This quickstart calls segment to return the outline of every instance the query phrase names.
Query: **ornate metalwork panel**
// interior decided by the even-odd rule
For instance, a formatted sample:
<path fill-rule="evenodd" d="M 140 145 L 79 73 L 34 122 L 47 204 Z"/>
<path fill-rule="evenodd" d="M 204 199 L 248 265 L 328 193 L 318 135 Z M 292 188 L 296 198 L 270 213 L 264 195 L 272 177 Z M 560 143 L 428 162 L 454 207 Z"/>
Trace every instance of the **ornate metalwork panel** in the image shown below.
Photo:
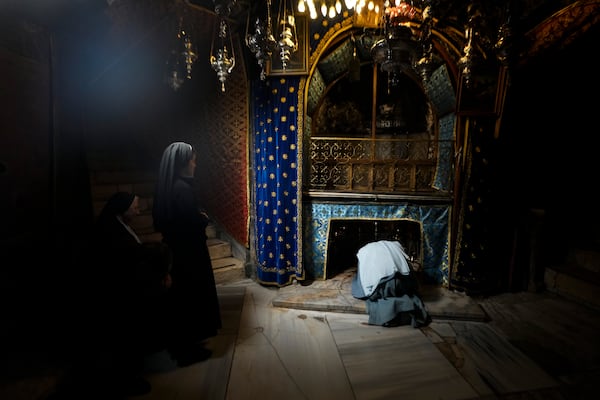
<path fill-rule="evenodd" d="M 310 173 L 309 184 L 311 189 L 362 192 L 404 193 L 409 192 L 434 192 L 433 183 L 435 175 L 439 142 L 427 134 L 407 134 L 400 137 L 380 139 L 366 138 L 312 137 L 310 141 Z"/>

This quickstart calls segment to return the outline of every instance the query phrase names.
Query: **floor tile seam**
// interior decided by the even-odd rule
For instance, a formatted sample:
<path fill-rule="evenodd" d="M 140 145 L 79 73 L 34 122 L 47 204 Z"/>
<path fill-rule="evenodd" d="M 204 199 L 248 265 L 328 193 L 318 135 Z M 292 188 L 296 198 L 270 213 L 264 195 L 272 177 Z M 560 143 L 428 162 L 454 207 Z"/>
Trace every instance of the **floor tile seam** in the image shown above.
<path fill-rule="evenodd" d="M 340 350 L 340 345 L 336 339 L 336 335 L 334 334 L 334 330 L 331 325 L 328 317 L 330 312 L 325 312 L 324 315 L 331 338 L 335 346 L 336 351 L 340 364 L 344 369 L 344 375 L 346 378 L 351 391 L 353 395 L 353 399 L 356 400 L 357 398 L 356 391 L 353 384 L 348 371 L 348 367 Z M 352 400 L 351 398 L 347 400 Z"/>

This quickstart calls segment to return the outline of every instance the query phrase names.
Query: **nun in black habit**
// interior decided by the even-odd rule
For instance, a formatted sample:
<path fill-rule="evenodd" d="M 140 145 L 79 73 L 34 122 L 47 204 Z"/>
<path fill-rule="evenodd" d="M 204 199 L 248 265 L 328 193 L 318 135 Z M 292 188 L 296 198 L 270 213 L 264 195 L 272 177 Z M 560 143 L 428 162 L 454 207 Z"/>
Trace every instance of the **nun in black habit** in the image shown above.
<path fill-rule="evenodd" d="M 218 299 L 212 266 L 207 244 L 206 228 L 209 221 L 207 215 L 200 210 L 193 187 L 196 164 L 196 152 L 190 144 L 182 142 L 173 142 L 164 150 L 161 160 L 153 207 L 153 218 L 155 229 L 162 233 L 163 241 L 170 249 L 172 257 L 172 285 L 170 291 L 172 301 L 171 314 L 173 321 L 170 350 L 179 365 L 187 365 L 210 357 L 211 352 L 203 346 L 203 340 L 217 335 L 218 331 L 222 326 Z"/>
<path fill-rule="evenodd" d="M 109 382 L 102 385 L 104 389 L 127 395 L 148 393 L 151 385 L 142 378 L 145 357 L 162 350 L 166 347 L 166 334 L 163 316 L 168 313 L 168 292 L 170 283 L 169 266 L 169 255 L 164 245 L 143 243 L 130 225 L 139 212 L 139 197 L 133 193 L 121 191 L 113 194 L 107 201 L 95 222 L 93 235 L 88 292 L 92 312 L 84 315 L 88 318 L 89 342 L 98 344 L 93 349 L 98 353 L 88 359 L 97 360 L 95 367 L 99 368 L 98 377 L 106 377 Z"/>

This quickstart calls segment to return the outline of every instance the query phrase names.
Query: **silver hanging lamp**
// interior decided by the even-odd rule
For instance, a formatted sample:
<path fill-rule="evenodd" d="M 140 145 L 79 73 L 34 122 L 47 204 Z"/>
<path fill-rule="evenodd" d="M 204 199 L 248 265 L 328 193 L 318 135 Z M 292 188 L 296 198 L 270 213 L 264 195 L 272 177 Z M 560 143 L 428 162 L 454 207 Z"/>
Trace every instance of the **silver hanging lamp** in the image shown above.
<path fill-rule="evenodd" d="M 266 62 L 270 59 L 272 54 L 276 49 L 278 44 L 274 37 L 272 32 L 271 11 L 271 0 L 267 0 L 267 11 L 266 24 L 261 21 L 258 17 L 254 24 L 255 33 L 251 35 L 246 32 L 246 44 L 252 53 L 254 53 L 258 63 L 261 68 L 260 79 L 265 81 L 266 75 L 265 69 L 266 65 Z M 247 30 L 249 23 L 249 17 L 248 15 Z"/>
<path fill-rule="evenodd" d="M 176 38 L 175 47 L 171 52 L 169 59 L 167 61 L 168 70 L 166 79 L 169 86 L 174 90 L 178 90 L 184 83 L 186 79 L 192 79 L 192 69 L 193 65 L 197 59 L 197 53 L 190 37 L 184 26 L 183 17 L 180 16 Z"/>
<path fill-rule="evenodd" d="M 298 50 L 298 43 L 295 18 L 293 8 L 293 3 L 289 0 L 280 0 L 279 9 L 277 18 L 278 36 L 279 39 L 277 43 L 279 52 L 279 57 L 282 65 L 282 69 L 285 71 L 290 60 L 292 54 Z"/>
<path fill-rule="evenodd" d="M 233 47 L 233 42 L 230 34 L 228 34 L 228 27 L 225 19 L 221 17 L 218 29 L 218 36 L 216 32 L 213 33 L 213 39 L 211 44 L 210 59 L 210 63 L 213 69 L 217 74 L 218 79 L 221 83 L 221 91 L 225 93 L 225 83 L 235 66 L 235 57 Z M 227 45 L 228 43 L 232 53 L 230 55 Z M 215 44 L 217 44 L 216 55 L 215 52 Z"/>

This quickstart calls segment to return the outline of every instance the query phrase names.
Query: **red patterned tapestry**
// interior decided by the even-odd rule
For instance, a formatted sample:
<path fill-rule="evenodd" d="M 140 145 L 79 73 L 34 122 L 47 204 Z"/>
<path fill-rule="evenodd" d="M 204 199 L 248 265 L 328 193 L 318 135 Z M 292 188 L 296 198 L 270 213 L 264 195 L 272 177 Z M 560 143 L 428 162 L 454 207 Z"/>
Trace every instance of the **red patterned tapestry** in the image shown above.
<path fill-rule="evenodd" d="M 199 115 L 198 124 L 194 128 L 194 145 L 198 152 L 198 164 L 196 174 L 199 190 L 198 196 L 201 203 L 220 227 L 241 244 L 248 247 L 249 206 L 248 189 L 248 83 L 243 65 L 239 56 L 240 61 L 225 82 L 225 92 L 221 92 L 221 87 L 216 74 L 211 70 L 212 76 L 203 77 L 203 79 L 214 79 L 215 84 L 208 86 L 206 95 L 211 97 L 211 101 L 206 102 L 204 115 Z M 235 54 L 243 54 L 239 44 L 235 50 Z"/>

